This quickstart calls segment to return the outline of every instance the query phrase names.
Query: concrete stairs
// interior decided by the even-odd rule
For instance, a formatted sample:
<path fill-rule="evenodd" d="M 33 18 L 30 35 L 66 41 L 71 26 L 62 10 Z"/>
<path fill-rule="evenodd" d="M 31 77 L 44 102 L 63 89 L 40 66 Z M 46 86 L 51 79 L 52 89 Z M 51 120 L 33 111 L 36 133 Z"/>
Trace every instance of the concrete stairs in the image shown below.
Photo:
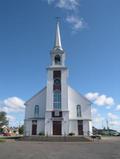
<path fill-rule="evenodd" d="M 89 137 L 83 136 L 25 136 L 20 138 L 17 140 L 22 141 L 36 141 L 51 142 L 90 142 L 93 140 Z"/>

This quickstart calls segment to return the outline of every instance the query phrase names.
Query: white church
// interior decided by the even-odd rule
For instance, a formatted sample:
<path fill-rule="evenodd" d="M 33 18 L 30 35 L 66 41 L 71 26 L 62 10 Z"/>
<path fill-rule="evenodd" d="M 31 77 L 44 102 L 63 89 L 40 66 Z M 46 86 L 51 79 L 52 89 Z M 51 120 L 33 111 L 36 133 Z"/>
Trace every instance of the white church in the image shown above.
<path fill-rule="evenodd" d="M 61 42 L 59 23 L 59 21 L 57 21 L 56 28 L 55 41 L 54 46 L 50 53 L 51 59 L 51 63 L 49 67 L 47 67 L 47 83 L 45 87 L 40 91 L 28 100 L 25 104 L 26 107 L 25 112 L 25 118 L 24 122 L 25 130 L 24 132 L 26 137 L 27 136 L 37 135 L 41 133 L 47 136 L 59 135 L 63 136 L 72 133 L 77 136 L 78 135 L 83 135 L 87 136 L 91 134 L 92 133 L 91 112 L 91 102 L 75 90 L 68 85 L 68 69 L 65 65 L 65 55 L 66 55 L 62 47 Z"/>

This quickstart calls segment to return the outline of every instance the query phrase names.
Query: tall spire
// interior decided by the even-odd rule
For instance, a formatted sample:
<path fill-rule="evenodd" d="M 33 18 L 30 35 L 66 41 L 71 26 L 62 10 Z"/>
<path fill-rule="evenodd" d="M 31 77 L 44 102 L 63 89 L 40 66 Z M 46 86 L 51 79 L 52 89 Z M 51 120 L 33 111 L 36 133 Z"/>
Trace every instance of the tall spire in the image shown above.
<path fill-rule="evenodd" d="M 59 23 L 59 19 L 61 18 L 57 17 L 56 19 L 57 19 L 56 27 L 56 31 L 55 40 L 54 48 L 58 48 L 62 50 L 61 39 L 60 32 Z"/>

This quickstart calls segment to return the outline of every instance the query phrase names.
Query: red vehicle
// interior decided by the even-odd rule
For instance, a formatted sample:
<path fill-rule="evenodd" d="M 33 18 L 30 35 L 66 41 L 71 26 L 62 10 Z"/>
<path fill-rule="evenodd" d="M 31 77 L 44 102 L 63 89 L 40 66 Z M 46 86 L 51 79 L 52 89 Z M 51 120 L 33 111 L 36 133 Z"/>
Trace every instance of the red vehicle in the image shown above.
<path fill-rule="evenodd" d="M 10 136 L 12 135 L 8 132 L 4 133 L 3 132 L 3 136 Z"/>

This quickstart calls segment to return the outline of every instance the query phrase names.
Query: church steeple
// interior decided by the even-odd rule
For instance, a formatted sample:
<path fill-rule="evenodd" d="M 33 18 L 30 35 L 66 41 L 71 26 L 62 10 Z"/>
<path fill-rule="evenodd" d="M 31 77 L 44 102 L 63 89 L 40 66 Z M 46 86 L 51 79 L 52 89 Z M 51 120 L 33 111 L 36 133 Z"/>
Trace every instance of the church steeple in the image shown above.
<path fill-rule="evenodd" d="M 59 22 L 60 24 L 59 19 L 57 16 L 56 20 L 57 18 L 56 26 L 56 30 L 55 39 L 54 48 L 58 48 L 62 50 L 63 50 L 62 47 L 61 40 L 60 31 Z"/>
<path fill-rule="evenodd" d="M 51 51 L 51 63 L 52 67 L 59 67 L 57 66 L 61 67 L 64 67 L 65 65 L 65 53 L 62 47 L 61 40 L 60 31 L 59 22 L 60 24 L 59 19 L 60 18 L 57 18 L 56 27 L 55 37 L 54 46 L 52 50 Z"/>

